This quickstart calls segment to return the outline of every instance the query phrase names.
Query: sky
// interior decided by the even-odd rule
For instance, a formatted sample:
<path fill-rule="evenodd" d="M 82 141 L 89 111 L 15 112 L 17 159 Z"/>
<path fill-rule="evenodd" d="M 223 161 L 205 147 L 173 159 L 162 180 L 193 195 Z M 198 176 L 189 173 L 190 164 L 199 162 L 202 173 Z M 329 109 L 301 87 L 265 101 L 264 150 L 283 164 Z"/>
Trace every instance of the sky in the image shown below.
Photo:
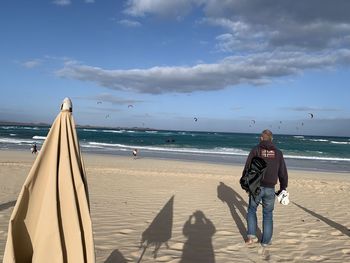
<path fill-rule="evenodd" d="M 176 0 L 41 0 L 31 1 L 5 0 L 0 2 L 0 88 L 1 94 L 0 121 L 33 122 L 52 123 L 59 111 L 60 104 L 66 96 L 73 100 L 73 114 L 77 124 L 82 125 L 117 127 L 139 127 L 157 129 L 257 133 L 266 128 L 275 133 L 288 134 L 350 136 L 350 12 L 350 0 L 310 0 L 306 1 L 284 0 Z"/>

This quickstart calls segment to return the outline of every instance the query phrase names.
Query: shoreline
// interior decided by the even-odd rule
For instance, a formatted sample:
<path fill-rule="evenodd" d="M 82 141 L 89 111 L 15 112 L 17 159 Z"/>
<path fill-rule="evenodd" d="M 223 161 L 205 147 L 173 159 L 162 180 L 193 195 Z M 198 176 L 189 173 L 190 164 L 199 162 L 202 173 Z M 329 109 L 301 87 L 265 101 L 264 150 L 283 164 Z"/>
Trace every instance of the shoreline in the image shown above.
<path fill-rule="evenodd" d="M 221 155 L 180 153 L 166 152 L 158 152 L 139 150 L 138 159 L 146 158 L 160 160 L 178 161 L 215 164 L 221 165 L 241 166 L 243 170 L 247 156 L 233 155 Z M 289 170 L 304 171 L 315 172 L 348 174 L 350 177 L 350 166 L 348 162 L 336 162 L 316 160 L 309 160 L 285 158 L 286 165 Z M 81 147 L 82 155 L 92 155 L 103 156 L 132 158 L 132 151 L 118 150 L 106 150 L 108 149 L 99 150 Z M 8 148 L 10 149 L 0 149 L 0 152 L 4 151 L 8 152 L 27 153 L 31 154 L 29 149 L 20 148 L 14 149 Z"/>
<path fill-rule="evenodd" d="M 132 164 L 135 162 L 142 162 L 144 165 L 148 162 L 153 163 L 172 164 L 191 166 L 196 167 L 196 165 L 212 167 L 225 167 L 225 169 L 231 170 L 236 173 L 234 174 L 223 175 L 223 177 L 232 176 L 239 176 L 240 178 L 244 166 L 246 157 L 244 157 L 244 162 L 235 162 L 231 163 L 227 162 L 216 162 L 211 160 L 180 158 L 174 158 L 151 156 L 138 156 L 135 160 L 131 153 L 123 154 L 119 154 L 95 152 L 82 152 L 83 159 L 85 163 L 88 162 L 92 166 L 99 166 L 103 163 L 109 165 L 114 162 L 121 164 L 124 163 Z M 302 173 L 303 177 L 297 179 L 324 179 L 329 180 L 338 179 L 350 181 L 350 175 L 348 171 L 320 170 L 305 169 L 294 167 L 289 167 L 287 164 L 288 173 L 293 175 L 294 173 L 298 175 Z M 8 150 L 0 149 L 0 165 L 5 163 L 8 164 L 19 164 L 26 166 L 30 165 L 30 168 L 35 160 L 36 156 L 25 150 Z M 22 162 L 13 162 L 14 159 L 20 159 Z M 328 175 L 334 175 L 331 177 Z"/>

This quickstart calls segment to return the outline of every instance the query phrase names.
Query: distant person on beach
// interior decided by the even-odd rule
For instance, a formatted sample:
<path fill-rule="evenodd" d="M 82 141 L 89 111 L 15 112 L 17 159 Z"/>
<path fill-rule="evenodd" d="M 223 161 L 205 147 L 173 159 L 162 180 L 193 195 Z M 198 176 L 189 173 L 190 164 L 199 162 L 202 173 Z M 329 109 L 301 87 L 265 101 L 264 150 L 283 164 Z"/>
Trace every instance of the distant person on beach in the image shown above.
<path fill-rule="evenodd" d="M 281 151 L 272 143 L 273 135 L 270 130 L 264 130 L 261 134 L 260 139 L 260 143 L 252 149 L 247 159 L 243 173 L 247 170 L 253 157 L 257 156 L 265 160 L 267 166 L 264 177 L 261 181 L 261 191 L 255 200 L 250 193 L 249 196 L 249 203 L 247 217 L 247 237 L 246 244 L 250 245 L 259 241 L 256 236 L 257 222 L 257 217 L 256 213 L 258 205 L 262 202 L 263 216 L 263 233 L 261 243 L 263 247 L 268 246 L 271 242 L 273 231 L 273 214 L 275 198 L 275 186 L 279 179 L 280 188 L 277 194 L 286 189 L 288 185 L 288 175 L 286 165 Z"/>
<path fill-rule="evenodd" d="M 139 149 L 134 149 L 132 153 L 134 157 L 135 160 L 137 158 L 138 150 Z"/>
<path fill-rule="evenodd" d="M 37 154 L 37 150 L 38 152 L 37 147 L 36 143 L 34 143 L 31 148 L 31 153 L 33 154 Z"/>

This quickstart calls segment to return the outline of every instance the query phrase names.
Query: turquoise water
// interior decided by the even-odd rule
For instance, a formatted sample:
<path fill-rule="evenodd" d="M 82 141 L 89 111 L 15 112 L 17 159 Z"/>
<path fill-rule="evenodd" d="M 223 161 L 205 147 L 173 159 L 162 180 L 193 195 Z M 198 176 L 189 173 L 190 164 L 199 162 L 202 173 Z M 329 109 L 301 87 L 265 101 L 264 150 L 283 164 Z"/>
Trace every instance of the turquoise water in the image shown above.
<path fill-rule="evenodd" d="M 88 151 L 113 153 L 128 152 L 135 148 L 144 153 L 163 155 L 170 154 L 179 156 L 184 154 L 189 155 L 204 156 L 209 155 L 215 157 L 246 157 L 252 147 L 258 143 L 259 138 L 259 134 L 201 132 L 150 130 L 143 131 L 137 130 L 110 129 L 102 128 L 79 128 L 77 129 L 81 147 L 83 151 Z M 350 137 L 332 137 L 316 136 L 274 135 L 274 142 L 278 148 L 282 150 L 286 159 L 297 160 L 313 160 L 331 163 L 333 165 L 338 162 L 350 166 Z M 14 148 L 29 149 L 32 143 L 36 142 L 40 148 L 49 130 L 49 127 L 21 126 L 0 126 L 0 149 Z"/>

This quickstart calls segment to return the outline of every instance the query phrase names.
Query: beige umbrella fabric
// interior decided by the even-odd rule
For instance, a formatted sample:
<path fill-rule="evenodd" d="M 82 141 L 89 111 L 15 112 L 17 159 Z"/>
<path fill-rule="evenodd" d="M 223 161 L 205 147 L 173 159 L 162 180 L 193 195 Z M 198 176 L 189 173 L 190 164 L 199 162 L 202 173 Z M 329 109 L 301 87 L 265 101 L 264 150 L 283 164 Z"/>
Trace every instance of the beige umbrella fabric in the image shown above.
<path fill-rule="evenodd" d="M 9 222 L 8 236 L 3 261 L 4 263 L 21 262 L 55 263 L 62 262 L 95 262 L 94 246 L 91 220 L 90 216 L 87 184 L 84 167 L 72 113 L 71 101 L 66 97 L 61 107 L 61 111 L 55 120 L 21 190 Z"/>

